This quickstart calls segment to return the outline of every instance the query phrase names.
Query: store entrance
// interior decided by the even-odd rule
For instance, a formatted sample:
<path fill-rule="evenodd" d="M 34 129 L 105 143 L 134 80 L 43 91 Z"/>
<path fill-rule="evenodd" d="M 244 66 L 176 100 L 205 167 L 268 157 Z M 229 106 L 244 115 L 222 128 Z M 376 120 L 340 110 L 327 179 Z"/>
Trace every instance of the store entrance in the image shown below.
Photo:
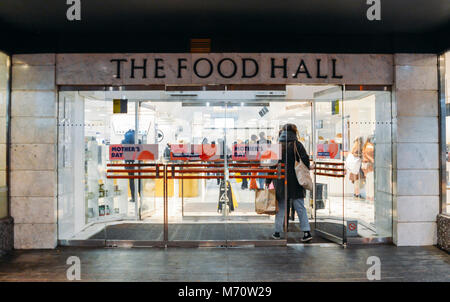
<path fill-rule="evenodd" d="M 375 121 L 390 129 L 390 118 L 379 113 L 378 105 L 386 110 L 390 104 L 390 93 L 383 91 L 345 91 L 339 86 L 307 86 L 293 85 L 275 89 L 218 91 L 205 89 L 185 91 L 174 89 L 148 91 L 124 90 L 88 91 L 59 91 L 59 158 L 58 223 L 60 244 L 91 244 L 119 246 L 165 246 L 170 245 L 193 246 L 276 245 L 301 242 L 302 232 L 297 214 L 287 197 L 277 197 L 286 210 L 282 223 L 283 235 L 281 240 L 273 239 L 275 216 L 260 211 L 255 206 L 259 194 L 282 184 L 287 177 L 282 161 L 283 144 L 279 140 L 281 128 L 287 123 L 296 125 L 299 131 L 297 137 L 304 147 L 313 167 L 314 191 L 306 191 L 304 204 L 315 243 L 331 242 L 348 243 L 348 222 L 354 223 L 358 229 L 353 239 L 379 235 L 375 222 L 374 195 L 388 204 L 389 194 L 374 193 L 374 181 L 367 172 L 364 185 L 358 184 L 359 192 L 344 167 L 349 153 L 353 153 L 353 135 L 364 142 L 360 146 L 361 158 L 364 144 L 378 131 L 388 140 L 386 129 L 381 129 Z M 388 158 L 387 147 L 380 145 L 380 151 Z M 362 128 L 364 117 L 370 125 L 369 130 Z M 353 125 L 352 116 L 359 121 Z M 358 193 L 353 196 L 346 192 Z"/>

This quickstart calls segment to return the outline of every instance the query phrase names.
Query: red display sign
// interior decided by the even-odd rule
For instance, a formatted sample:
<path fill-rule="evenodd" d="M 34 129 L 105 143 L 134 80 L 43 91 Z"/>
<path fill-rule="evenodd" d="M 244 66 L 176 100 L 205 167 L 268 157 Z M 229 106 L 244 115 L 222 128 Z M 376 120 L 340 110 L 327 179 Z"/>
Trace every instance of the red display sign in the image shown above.
<path fill-rule="evenodd" d="M 324 159 L 339 159 L 340 157 L 339 148 L 339 144 L 333 143 L 329 143 L 331 144 L 317 144 L 317 158 Z"/>
<path fill-rule="evenodd" d="M 114 160 L 154 160 L 158 158 L 158 144 L 118 144 L 114 145 L 109 145 L 109 159 L 113 161 Z"/>
<path fill-rule="evenodd" d="M 248 144 L 250 145 L 242 144 L 238 144 L 233 146 L 232 160 L 237 161 L 272 161 L 280 159 L 281 151 L 281 144 Z"/>
<path fill-rule="evenodd" d="M 188 160 L 197 161 L 211 161 L 220 160 L 220 152 L 219 148 L 217 144 L 173 144 L 169 146 L 171 150 L 170 155 L 170 160 L 177 160 L 190 161 Z"/>

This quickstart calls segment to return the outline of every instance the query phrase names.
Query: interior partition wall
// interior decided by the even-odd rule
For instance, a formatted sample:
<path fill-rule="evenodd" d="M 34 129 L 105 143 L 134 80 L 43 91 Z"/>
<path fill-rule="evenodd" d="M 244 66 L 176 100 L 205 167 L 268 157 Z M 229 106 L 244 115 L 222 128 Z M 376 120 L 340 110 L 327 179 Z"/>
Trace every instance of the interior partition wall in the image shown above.
<path fill-rule="evenodd" d="M 267 150 L 277 150 L 281 126 L 287 123 L 295 124 L 299 130 L 298 137 L 314 165 L 314 190 L 306 194 L 304 202 L 312 229 L 320 235 L 339 243 L 381 241 L 392 238 L 392 182 L 391 93 L 389 87 L 376 87 L 324 85 L 286 85 L 282 90 L 266 91 L 203 91 L 133 90 L 110 88 L 100 90 L 93 87 L 88 90 L 60 87 L 58 99 L 58 237 L 60 244 L 137 245 L 185 245 L 282 244 L 299 242 L 302 234 L 297 215 L 291 220 L 287 197 L 283 231 L 289 230 L 283 240 L 275 241 L 270 237 L 274 230 L 274 216 L 255 213 L 255 191 L 271 185 L 271 179 L 282 179 L 286 172 L 276 164 L 281 154 L 273 161 L 253 163 L 250 158 L 239 158 L 240 147 L 270 145 Z M 147 146 L 150 156 L 132 160 L 112 157 L 112 146 L 134 145 Z M 201 158 L 201 154 L 209 154 L 211 150 L 218 151 L 215 158 Z M 221 203 L 222 196 L 228 201 Z"/>

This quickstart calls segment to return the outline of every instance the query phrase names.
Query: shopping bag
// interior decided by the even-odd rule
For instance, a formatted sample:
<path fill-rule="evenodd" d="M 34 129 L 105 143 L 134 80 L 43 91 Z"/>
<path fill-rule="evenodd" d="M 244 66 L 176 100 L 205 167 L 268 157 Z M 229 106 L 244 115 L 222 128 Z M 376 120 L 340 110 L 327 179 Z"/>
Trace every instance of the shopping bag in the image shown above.
<path fill-rule="evenodd" d="M 305 189 L 311 191 L 312 191 L 313 187 L 313 184 L 309 169 L 308 168 L 303 162 L 298 151 L 296 146 L 296 142 L 294 142 L 294 147 L 295 151 L 299 158 L 299 161 L 295 160 L 295 168 L 294 166 L 296 176 L 299 184 Z"/>
<path fill-rule="evenodd" d="M 278 204 L 276 200 L 276 195 L 275 190 L 271 189 L 256 189 L 255 194 L 255 212 L 258 214 L 262 214 L 275 215 L 278 211 Z"/>
<path fill-rule="evenodd" d="M 359 172 L 361 165 L 361 158 L 357 157 L 356 157 L 351 153 L 350 153 L 347 158 L 345 162 L 345 167 L 349 172 L 350 173 L 355 174 L 359 174 Z"/>
<path fill-rule="evenodd" d="M 250 184 L 249 188 L 250 190 L 254 190 L 258 189 L 257 182 L 256 183 L 256 178 L 251 178 L 250 180 Z M 258 175 L 255 173 L 250 174 L 253 176 L 254 176 Z"/>

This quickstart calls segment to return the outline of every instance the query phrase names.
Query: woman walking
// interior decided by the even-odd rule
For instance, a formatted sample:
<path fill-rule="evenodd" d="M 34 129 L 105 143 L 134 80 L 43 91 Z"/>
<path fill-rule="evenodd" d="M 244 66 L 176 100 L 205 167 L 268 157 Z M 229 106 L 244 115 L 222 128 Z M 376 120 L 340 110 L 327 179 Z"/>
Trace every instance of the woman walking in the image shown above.
<path fill-rule="evenodd" d="M 298 182 L 295 171 L 295 161 L 303 160 L 302 161 L 309 169 L 310 167 L 309 157 L 303 145 L 298 139 L 298 131 L 296 125 L 292 124 L 286 124 L 281 128 L 278 140 L 282 147 L 282 157 L 281 162 L 285 165 L 287 181 L 287 199 L 288 205 L 292 204 L 299 218 L 300 227 L 304 234 L 302 241 L 305 242 L 311 241 L 312 237 L 306 209 L 304 205 L 305 190 Z M 285 208 L 285 189 L 284 180 L 273 179 L 279 210 L 275 217 L 275 230 L 272 238 L 277 239 L 281 238 L 280 233 L 282 232 L 284 223 L 286 209 Z M 266 184 L 270 184 L 271 179 L 267 179 Z"/>

